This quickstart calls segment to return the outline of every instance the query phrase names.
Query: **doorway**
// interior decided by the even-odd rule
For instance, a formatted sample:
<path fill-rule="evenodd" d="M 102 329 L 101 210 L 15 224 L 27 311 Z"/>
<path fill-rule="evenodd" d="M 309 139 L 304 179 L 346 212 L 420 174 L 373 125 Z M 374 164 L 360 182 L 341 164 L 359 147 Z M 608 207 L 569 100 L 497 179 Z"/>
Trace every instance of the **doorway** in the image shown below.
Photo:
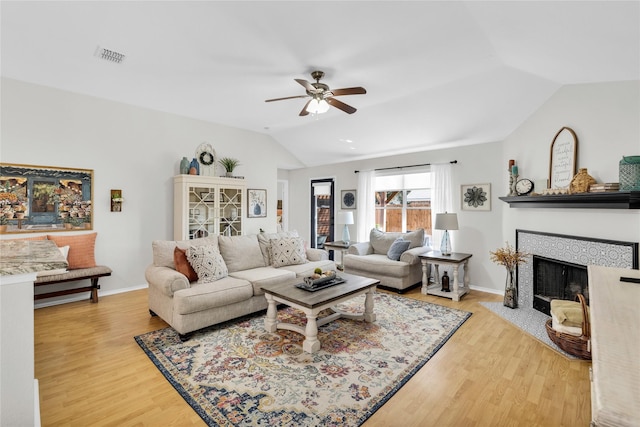
<path fill-rule="evenodd" d="M 334 241 L 334 180 L 330 178 L 326 179 L 311 180 L 311 210 L 310 214 L 311 220 L 311 237 L 310 241 L 313 248 L 323 249 L 325 241 Z"/>

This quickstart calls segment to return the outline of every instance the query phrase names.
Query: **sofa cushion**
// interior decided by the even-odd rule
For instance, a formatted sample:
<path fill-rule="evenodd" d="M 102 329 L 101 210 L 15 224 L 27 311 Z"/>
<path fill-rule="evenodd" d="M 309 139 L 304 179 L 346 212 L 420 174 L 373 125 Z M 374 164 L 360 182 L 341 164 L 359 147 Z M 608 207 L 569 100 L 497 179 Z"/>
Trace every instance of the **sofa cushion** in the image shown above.
<path fill-rule="evenodd" d="M 402 238 L 403 237 L 398 237 L 392 244 L 387 253 L 387 257 L 392 260 L 398 261 L 403 253 L 408 249 L 411 242 Z"/>
<path fill-rule="evenodd" d="M 273 283 L 280 283 L 284 281 L 295 279 L 296 276 L 294 272 L 283 269 L 278 269 L 271 267 L 261 267 L 232 273 L 231 276 L 236 278 L 245 280 L 252 283 L 253 291 L 253 295 L 260 295 L 264 294 L 261 288 L 262 286 Z"/>
<path fill-rule="evenodd" d="M 215 281 L 227 276 L 228 272 L 225 262 L 219 251 L 212 245 L 208 246 L 200 246 L 190 247 L 186 252 L 189 263 L 197 274 L 198 279 L 198 283 L 206 283 Z"/>
<path fill-rule="evenodd" d="M 394 232 L 384 232 L 374 228 L 370 233 L 370 243 L 373 249 L 373 252 L 377 254 L 382 254 L 386 255 L 394 241 L 399 237 L 401 237 L 405 240 L 410 241 L 409 249 L 421 246 L 423 246 L 425 241 L 425 234 L 424 229 L 419 229 L 408 233 Z"/>
<path fill-rule="evenodd" d="M 285 266 L 303 264 L 308 262 L 305 251 L 303 239 L 297 238 L 281 238 L 279 239 L 274 239 L 270 240 L 270 251 L 272 263 L 271 265 L 276 268 Z"/>
<path fill-rule="evenodd" d="M 160 240 L 156 240 L 152 242 L 153 258 L 153 265 L 160 267 L 168 267 L 176 270 L 176 266 L 174 260 L 174 251 L 175 247 L 179 247 L 185 250 L 192 246 L 212 245 L 218 248 L 218 236 L 216 235 L 189 240 L 176 241 Z"/>
<path fill-rule="evenodd" d="M 67 260 L 69 265 L 68 270 L 87 268 L 91 268 L 96 266 L 95 255 L 95 244 L 97 233 L 93 233 L 76 235 L 64 236 L 47 235 L 48 239 L 53 241 L 59 247 L 70 246 Z"/>
<path fill-rule="evenodd" d="M 299 237 L 298 233 L 295 229 L 291 231 L 274 233 L 259 233 L 257 236 L 259 244 L 263 257 L 265 266 L 269 266 L 273 264 L 272 263 L 270 252 L 271 240 L 276 239 L 291 237 Z"/>
<path fill-rule="evenodd" d="M 345 271 L 348 272 L 355 270 L 366 271 L 372 274 L 397 277 L 404 277 L 409 275 L 411 266 L 407 262 L 390 260 L 385 254 L 373 254 L 365 256 L 361 256 L 349 254 L 345 256 Z"/>
<path fill-rule="evenodd" d="M 184 315 L 219 307 L 223 307 L 235 303 L 245 301 L 253 296 L 253 292 L 251 284 L 247 281 L 231 277 L 226 277 L 215 282 L 197 284 L 193 284 L 189 288 L 176 291 L 173 295 L 175 314 Z"/>
<path fill-rule="evenodd" d="M 176 246 L 174 249 L 174 263 L 176 267 L 176 270 L 186 276 L 189 282 L 194 282 L 198 280 L 198 276 L 197 274 L 189 262 L 187 258 L 186 249 L 183 249 Z"/>
<path fill-rule="evenodd" d="M 240 236 L 219 236 L 218 241 L 220 252 L 225 261 L 229 272 L 233 272 L 266 266 L 263 259 L 258 240 L 256 235 L 242 235 Z"/>

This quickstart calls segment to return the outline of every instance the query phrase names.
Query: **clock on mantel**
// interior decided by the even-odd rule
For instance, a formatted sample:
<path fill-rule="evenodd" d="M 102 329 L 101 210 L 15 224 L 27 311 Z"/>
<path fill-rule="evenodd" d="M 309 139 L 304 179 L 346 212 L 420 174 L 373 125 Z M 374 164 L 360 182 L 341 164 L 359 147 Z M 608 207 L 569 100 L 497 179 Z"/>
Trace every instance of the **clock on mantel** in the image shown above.
<path fill-rule="evenodd" d="M 617 192 L 608 192 L 588 193 L 572 194 L 515 196 L 499 197 L 499 199 L 509 204 L 511 208 L 571 208 L 594 209 L 640 209 L 640 191 L 619 191 Z"/>

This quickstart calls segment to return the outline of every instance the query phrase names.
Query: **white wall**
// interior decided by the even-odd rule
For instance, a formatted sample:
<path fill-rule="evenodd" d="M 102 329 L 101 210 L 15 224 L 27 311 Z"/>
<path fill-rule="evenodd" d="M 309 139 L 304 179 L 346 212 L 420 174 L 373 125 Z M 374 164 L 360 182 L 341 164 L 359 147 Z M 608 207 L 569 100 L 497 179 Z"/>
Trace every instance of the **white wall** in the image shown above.
<path fill-rule="evenodd" d="M 563 87 L 545 104 L 505 140 L 503 162 L 506 166 L 508 159 L 517 159 L 520 176 L 543 180 L 548 176 L 550 145 L 557 131 L 566 126 L 574 130 L 578 139 L 577 168 L 584 167 L 599 182 L 619 182 L 618 165 L 622 156 L 640 155 L 640 81 L 575 85 Z M 505 238 L 515 241 L 515 229 L 523 229 L 597 238 L 638 242 L 640 238 L 640 210 L 578 209 L 509 209 L 505 204 L 503 231 Z"/>
<path fill-rule="evenodd" d="M 211 123 L 7 79 L 2 79 L 1 108 L 1 162 L 94 169 L 94 231 L 98 232 L 96 247 L 96 261 L 113 268 L 113 276 L 100 279 L 102 294 L 119 289 L 145 286 L 144 269 L 151 261 L 151 242 L 155 239 L 172 239 L 173 209 L 173 194 L 172 177 L 178 173 L 179 162 L 183 156 L 193 158 L 198 145 L 203 142 L 211 143 L 218 156 L 236 157 L 242 162 L 235 172 L 246 177 L 249 188 L 268 189 L 268 217 L 263 219 L 246 219 L 246 232 L 258 232 L 260 228 L 275 231 L 277 177 L 279 161 L 300 163 L 269 136 Z M 109 205 L 110 189 L 122 189 L 125 200 L 122 213 L 111 213 Z M 22 236 L 13 234 L 1 238 L 16 238 Z M 218 176 L 224 173 L 218 165 Z"/>
<path fill-rule="evenodd" d="M 454 210 L 458 214 L 459 230 L 451 232 L 454 251 L 473 254 L 469 266 L 472 287 L 491 289 L 501 291 L 504 285 L 504 276 L 495 272 L 491 273 L 487 265 L 489 252 L 503 243 L 501 232 L 502 216 L 502 202 L 496 198 L 501 195 L 502 179 L 502 143 L 488 143 L 480 145 L 430 151 L 310 168 L 293 170 L 289 172 L 291 202 L 290 206 L 291 218 L 289 229 L 295 229 L 308 240 L 310 236 L 310 183 L 312 179 L 325 178 L 335 178 L 336 211 L 340 210 L 340 203 L 339 199 L 341 190 L 357 189 L 357 175 L 353 171 L 428 163 L 444 163 L 454 160 L 458 162 L 453 168 L 452 174 Z M 461 202 L 460 186 L 464 184 L 484 184 L 489 182 L 492 188 L 491 211 L 485 212 L 460 211 Z M 357 224 L 350 226 L 351 236 L 355 241 Z M 341 226 L 335 229 L 336 236 L 341 236 Z"/>
<path fill-rule="evenodd" d="M 618 182 L 618 162 L 622 155 L 640 155 L 640 82 L 574 85 L 562 88 L 503 142 L 432 151 L 288 171 L 278 170 L 279 166 L 299 162 L 268 136 L 164 113 L 2 78 L 1 162 L 94 169 L 94 229 L 99 233 L 96 255 L 98 261 L 115 269 L 113 276 L 101 279 L 103 292 L 145 285 L 144 269 L 151 260 L 151 240 L 172 237 L 172 178 L 183 155 L 191 158 L 200 142 L 210 142 L 219 156 L 237 157 L 243 162 L 236 172 L 247 177 L 249 188 L 267 188 L 269 201 L 267 218 L 247 220 L 247 232 L 275 231 L 277 179 L 289 181 L 289 229 L 296 229 L 308 240 L 310 235 L 310 179 L 335 178 L 336 192 L 357 187 L 356 170 L 458 160 L 453 169 L 454 198 L 461 229 L 452 233 L 454 251 L 471 253 L 470 274 L 472 286 L 501 292 L 504 285 L 504 268 L 489 262 L 489 252 L 504 244 L 505 240 L 515 243 L 515 228 L 632 241 L 640 241 L 640 211 L 564 209 L 511 209 L 497 197 L 507 195 L 508 159 L 517 159 L 521 177 L 544 179 L 548 174 L 550 144 L 556 132 L 563 126 L 571 127 L 578 135 L 578 166 L 587 168 L 598 181 Z M 460 211 L 460 184 L 491 183 L 491 212 Z M 125 200 L 122 213 L 109 213 L 109 192 L 111 188 L 122 189 Z M 355 225 L 350 229 L 355 238 Z"/>

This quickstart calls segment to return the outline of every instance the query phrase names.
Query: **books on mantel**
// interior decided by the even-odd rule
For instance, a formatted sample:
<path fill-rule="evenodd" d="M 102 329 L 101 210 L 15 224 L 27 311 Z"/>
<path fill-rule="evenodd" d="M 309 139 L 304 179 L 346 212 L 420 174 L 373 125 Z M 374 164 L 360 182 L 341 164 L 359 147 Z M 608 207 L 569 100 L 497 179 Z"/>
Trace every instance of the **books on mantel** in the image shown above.
<path fill-rule="evenodd" d="M 589 192 L 615 192 L 619 191 L 619 183 L 597 183 L 595 184 L 591 184 L 589 188 Z"/>

